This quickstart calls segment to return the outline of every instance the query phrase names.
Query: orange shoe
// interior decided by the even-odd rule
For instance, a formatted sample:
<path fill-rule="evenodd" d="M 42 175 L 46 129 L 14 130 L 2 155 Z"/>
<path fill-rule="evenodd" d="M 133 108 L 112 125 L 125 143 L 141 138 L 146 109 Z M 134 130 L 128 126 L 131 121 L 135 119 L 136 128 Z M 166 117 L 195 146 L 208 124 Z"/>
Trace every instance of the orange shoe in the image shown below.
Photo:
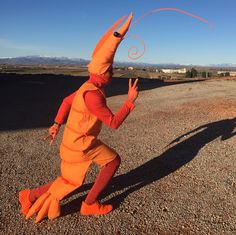
<path fill-rule="evenodd" d="M 27 214 L 29 210 L 32 205 L 32 204 L 29 199 L 30 191 L 29 189 L 26 189 L 19 192 L 19 201 L 21 205 L 21 209 L 22 215 L 23 213 L 26 217 L 26 213 Z"/>
<path fill-rule="evenodd" d="M 96 202 L 90 205 L 86 204 L 83 200 L 81 207 L 80 212 L 82 215 L 103 215 L 109 213 L 113 208 L 113 206 L 109 204 L 108 205 L 104 205 L 100 204 L 96 201 Z"/>

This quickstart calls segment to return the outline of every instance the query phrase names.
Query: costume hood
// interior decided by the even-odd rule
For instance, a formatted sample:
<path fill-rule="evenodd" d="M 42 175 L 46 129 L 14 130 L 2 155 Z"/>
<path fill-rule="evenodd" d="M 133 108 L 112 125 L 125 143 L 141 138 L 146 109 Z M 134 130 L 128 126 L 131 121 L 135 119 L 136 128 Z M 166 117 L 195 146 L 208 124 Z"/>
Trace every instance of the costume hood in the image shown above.
<path fill-rule="evenodd" d="M 115 54 L 117 49 L 119 45 L 129 28 L 133 16 L 132 12 L 128 17 L 126 21 L 117 31 L 113 32 L 118 25 L 126 18 L 125 16 L 120 19 L 116 22 L 114 24 L 104 35 L 100 40 L 94 50 L 91 61 L 88 66 L 88 69 L 91 74 L 100 75 L 104 74 L 112 66 Z"/>

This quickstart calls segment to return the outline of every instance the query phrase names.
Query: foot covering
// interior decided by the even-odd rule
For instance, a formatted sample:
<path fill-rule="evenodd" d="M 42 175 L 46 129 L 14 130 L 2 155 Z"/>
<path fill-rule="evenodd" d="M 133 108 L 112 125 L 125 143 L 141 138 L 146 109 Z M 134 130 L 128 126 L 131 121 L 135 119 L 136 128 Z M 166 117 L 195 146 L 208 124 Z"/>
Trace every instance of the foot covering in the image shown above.
<path fill-rule="evenodd" d="M 105 205 L 99 204 L 96 200 L 96 202 L 90 205 L 86 204 L 83 200 L 81 207 L 80 212 L 82 215 L 103 215 L 108 213 L 113 209 L 112 205 L 108 204 L 109 205 Z"/>
<path fill-rule="evenodd" d="M 28 189 L 26 189 L 19 192 L 19 201 L 21 205 L 21 210 L 22 214 L 26 216 L 26 215 L 31 207 L 32 205 L 32 204 L 29 198 L 30 194 L 30 190 Z"/>

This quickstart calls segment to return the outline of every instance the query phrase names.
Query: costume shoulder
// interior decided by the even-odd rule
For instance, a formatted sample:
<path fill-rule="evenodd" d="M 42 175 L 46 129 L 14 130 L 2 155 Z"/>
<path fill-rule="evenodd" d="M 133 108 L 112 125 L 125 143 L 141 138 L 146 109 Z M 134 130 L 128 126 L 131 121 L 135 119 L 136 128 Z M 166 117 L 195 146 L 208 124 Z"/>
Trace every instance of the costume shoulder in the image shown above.
<path fill-rule="evenodd" d="M 78 91 L 81 90 L 85 91 L 100 90 L 100 88 L 96 87 L 93 83 L 86 81 L 88 82 L 86 82 L 80 87 Z"/>

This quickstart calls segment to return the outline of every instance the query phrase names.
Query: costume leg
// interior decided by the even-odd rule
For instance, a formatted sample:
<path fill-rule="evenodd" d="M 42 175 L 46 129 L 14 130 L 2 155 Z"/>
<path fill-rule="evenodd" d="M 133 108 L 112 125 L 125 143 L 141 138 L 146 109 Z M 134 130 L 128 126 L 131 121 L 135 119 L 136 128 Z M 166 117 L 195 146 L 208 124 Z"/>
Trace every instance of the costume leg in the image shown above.
<path fill-rule="evenodd" d="M 99 195 L 109 182 L 115 173 L 118 168 L 120 164 L 120 158 L 117 154 L 117 157 L 110 162 L 105 165 L 102 169 L 97 178 L 95 182 L 86 199 L 86 201 L 82 202 L 80 213 L 83 215 L 100 215 L 109 213 L 113 208 L 113 206 L 109 204 L 105 205 L 98 203 L 97 198 Z M 99 163 L 99 162 L 100 161 L 96 162 Z"/>
<path fill-rule="evenodd" d="M 95 182 L 93 186 L 87 196 L 85 200 L 86 204 L 88 204 L 89 205 L 94 203 L 97 199 L 100 194 L 105 188 L 108 184 L 118 169 L 121 161 L 121 160 L 118 154 L 117 157 L 112 161 L 104 166 L 97 177 Z"/>
<path fill-rule="evenodd" d="M 61 176 L 56 179 L 52 184 L 47 192 L 41 195 L 32 206 L 26 216 L 26 219 L 28 219 L 38 212 L 35 222 L 36 223 L 42 220 L 46 215 L 50 219 L 54 219 L 60 215 L 60 206 L 59 201 L 63 199 L 67 195 L 82 185 L 88 169 L 92 161 L 87 161 L 79 163 L 69 163 L 62 160 L 61 165 Z"/>

